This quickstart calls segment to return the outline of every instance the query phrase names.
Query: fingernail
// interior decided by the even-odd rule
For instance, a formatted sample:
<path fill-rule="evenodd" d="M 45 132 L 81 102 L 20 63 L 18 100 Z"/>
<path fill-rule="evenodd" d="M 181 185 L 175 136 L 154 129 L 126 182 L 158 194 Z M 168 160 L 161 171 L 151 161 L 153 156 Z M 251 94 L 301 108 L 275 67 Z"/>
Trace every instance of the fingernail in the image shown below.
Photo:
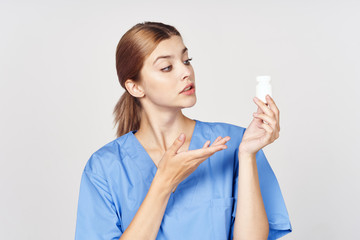
<path fill-rule="evenodd" d="M 182 133 L 179 137 L 178 139 L 182 141 L 184 138 L 184 134 Z"/>

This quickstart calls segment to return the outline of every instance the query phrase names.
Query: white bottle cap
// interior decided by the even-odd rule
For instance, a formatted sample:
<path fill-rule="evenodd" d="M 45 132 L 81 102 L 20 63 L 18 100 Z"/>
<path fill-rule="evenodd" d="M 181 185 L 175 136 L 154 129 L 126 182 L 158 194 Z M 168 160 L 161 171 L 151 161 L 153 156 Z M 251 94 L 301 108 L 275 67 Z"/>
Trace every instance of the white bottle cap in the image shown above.
<path fill-rule="evenodd" d="M 271 78 L 270 76 L 257 76 L 256 80 L 258 81 L 256 82 L 266 81 L 264 82 L 268 82 L 272 79 Z"/>

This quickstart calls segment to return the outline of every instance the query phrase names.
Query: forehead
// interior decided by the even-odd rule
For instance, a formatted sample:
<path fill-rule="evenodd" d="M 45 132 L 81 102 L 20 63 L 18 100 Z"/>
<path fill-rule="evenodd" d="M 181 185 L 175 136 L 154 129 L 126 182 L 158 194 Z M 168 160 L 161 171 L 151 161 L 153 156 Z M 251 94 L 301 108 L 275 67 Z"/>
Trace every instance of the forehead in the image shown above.
<path fill-rule="evenodd" d="M 185 46 L 180 36 L 172 36 L 171 38 L 167 39 L 161 41 L 149 56 L 148 59 L 152 63 L 158 56 L 165 55 L 174 55 L 181 54 L 181 50 L 185 48 Z"/>

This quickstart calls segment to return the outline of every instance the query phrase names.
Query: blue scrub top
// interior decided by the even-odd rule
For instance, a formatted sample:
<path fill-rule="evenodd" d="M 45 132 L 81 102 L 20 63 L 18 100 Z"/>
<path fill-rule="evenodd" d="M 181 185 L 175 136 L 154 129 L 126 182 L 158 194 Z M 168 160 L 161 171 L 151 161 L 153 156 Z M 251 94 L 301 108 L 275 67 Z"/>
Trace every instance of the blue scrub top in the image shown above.
<path fill-rule="evenodd" d="M 219 136 L 231 136 L 230 141 L 226 143 L 228 148 L 215 153 L 202 163 L 198 167 L 193 173 L 179 184 L 175 192 L 171 193 L 156 240 L 210 239 L 220 240 L 233 238 L 233 229 L 236 212 L 238 181 L 238 148 L 246 128 L 223 122 L 205 122 L 194 119 L 196 122 L 189 148 L 191 150 L 202 148 L 204 143 L 208 140 L 212 142 Z M 75 239 L 80 240 L 119 239 L 132 220 L 146 195 L 157 170 L 156 166 L 146 151 L 134 135 L 136 130 L 127 133 L 103 146 L 92 155 L 86 164 L 81 179 L 77 215 Z M 268 239 L 277 239 L 292 231 L 290 220 L 277 179 L 261 148 L 256 155 L 256 159 L 261 192 L 269 222 L 270 231 Z"/>

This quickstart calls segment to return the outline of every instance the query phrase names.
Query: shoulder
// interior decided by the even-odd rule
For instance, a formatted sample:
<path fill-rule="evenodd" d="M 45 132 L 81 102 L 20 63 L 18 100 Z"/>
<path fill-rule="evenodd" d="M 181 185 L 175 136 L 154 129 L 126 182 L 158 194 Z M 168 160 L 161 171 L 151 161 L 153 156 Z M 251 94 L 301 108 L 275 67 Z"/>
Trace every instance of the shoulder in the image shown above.
<path fill-rule="evenodd" d="M 124 157 L 125 153 L 125 145 L 127 144 L 127 140 L 129 136 L 129 132 L 105 144 L 96 150 L 90 157 L 86 163 L 84 170 L 85 171 L 105 178 L 114 167 L 119 165 Z"/>

